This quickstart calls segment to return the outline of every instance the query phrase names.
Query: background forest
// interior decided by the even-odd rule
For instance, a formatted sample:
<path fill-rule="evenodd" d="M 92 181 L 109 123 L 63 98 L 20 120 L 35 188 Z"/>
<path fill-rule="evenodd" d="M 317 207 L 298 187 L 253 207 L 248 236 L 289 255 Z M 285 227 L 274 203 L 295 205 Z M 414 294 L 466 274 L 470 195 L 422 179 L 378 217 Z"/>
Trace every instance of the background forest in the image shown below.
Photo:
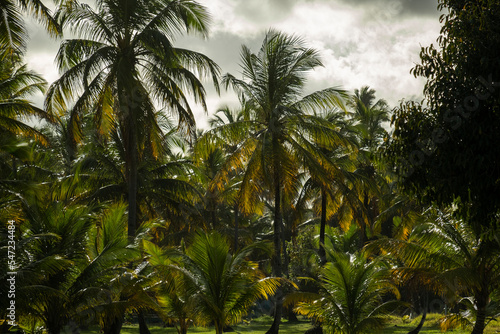
<path fill-rule="evenodd" d="M 120 333 L 124 322 L 138 323 L 140 334 L 149 333 L 148 323 L 156 321 L 175 326 L 179 334 L 187 333 L 193 325 L 212 326 L 217 334 L 252 316 L 270 315 L 274 318 L 267 333 L 278 333 L 281 319 L 311 318 L 311 332 L 366 333 L 385 328 L 389 315 L 422 317 L 412 334 L 420 332 L 428 312 L 439 313 L 441 330 L 461 327 L 479 334 L 500 315 L 500 236 L 498 226 L 500 202 L 499 130 L 500 122 L 500 0 L 439 0 L 436 4 L 442 11 L 442 27 L 437 46 L 424 47 L 412 75 L 425 78 L 424 101 L 404 101 L 393 109 L 368 86 L 349 92 L 334 86 L 306 94 L 308 72 L 322 66 L 321 54 L 300 37 L 271 29 L 263 34 L 260 48 L 241 47 L 240 74 L 224 73 L 216 63 L 200 52 L 174 46 L 175 37 L 186 33 L 208 38 L 210 15 L 199 2 L 188 0 L 96 0 L 93 6 L 73 0 L 54 1 L 54 12 L 38 0 L 1 1 L 0 12 L 0 332 L 59 333 L 98 327 L 102 333 Z M 62 37 L 56 61 L 61 77 L 49 84 L 23 62 L 27 44 L 26 14 L 35 17 L 50 36 Z M 192 108 L 195 103 L 206 109 L 206 86 L 238 93 L 239 108 L 221 107 L 209 116 L 210 129 L 198 130 Z M 33 95 L 44 93 L 44 106 L 33 104 Z"/>

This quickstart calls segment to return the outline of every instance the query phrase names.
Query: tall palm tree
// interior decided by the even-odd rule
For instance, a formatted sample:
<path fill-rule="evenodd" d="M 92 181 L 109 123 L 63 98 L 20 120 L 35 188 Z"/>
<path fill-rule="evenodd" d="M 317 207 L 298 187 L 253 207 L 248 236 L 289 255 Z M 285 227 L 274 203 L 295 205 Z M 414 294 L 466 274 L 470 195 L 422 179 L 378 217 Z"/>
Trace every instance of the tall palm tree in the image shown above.
<path fill-rule="evenodd" d="M 354 94 L 349 101 L 352 111 L 350 112 L 351 118 L 361 138 L 361 146 L 371 150 L 376 149 L 377 145 L 380 145 L 387 133 L 383 126 L 383 123 L 389 122 L 389 107 L 386 101 L 383 99 L 376 100 L 375 94 L 376 92 L 368 86 L 363 86 L 360 90 L 355 89 Z"/>
<path fill-rule="evenodd" d="M 75 101 L 70 119 L 70 125 L 76 140 L 81 136 L 80 123 L 85 114 L 92 113 L 95 124 L 103 136 L 114 128 L 124 146 L 126 176 L 129 210 L 128 232 L 131 237 L 135 234 L 137 222 L 138 165 L 142 158 L 142 151 L 148 151 L 157 156 L 162 154 L 161 145 L 162 131 L 156 119 L 156 104 L 164 105 L 177 118 L 181 127 L 189 132 L 193 132 L 195 121 L 186 93 L 191 93 L 196 102 L 200 102 L 205 109 L 205 91 L 201 82 L 191 70 L 210 76 L 216 85 L 219 68 L 203 54 L 172 46 L 172 40 L 183 31 L 198 33 L 206 37 L 209 17 L 204 7 L 192 0 L 97 0 L 95 10 L 88 5 L 79 3 L 63 8 L 61 16 L 65 26 L 69 26 L 74 33 L 81 38 L 62 41 L 57 57 L 58 68 L 65 73 L 49 89 L 46 101 L 47 110 L 55 111 L 67 110 L 67 101 Z"/>
<path fill-rule="evenodd" d="M 233 249 L 237 251 L 240 231 L 239 230 L 240 220 L 243 218 L 239 208 L 238 195 L 242 177 L 242 172 L 241 168 L 234 168 L 227 175 L 227 181 L 223 185 L 217 184 L 220 180 L 219 173 L 227 173 L 228 165 L 228 158 L 237 148 L 239 142 L 232 142 L 228 140 L 230 138 L 219 138 L 226 143 L 221 147 L 213 147 L 210 149 L 196 150 L 194 153 L 195 160 L 200 167 L 199 170 L 203 176 L 206 190 L 205 198 L 210 205 L 219 211 L 217 215 L 220 219 L 224 217 L 227 223 L 232 222 L 234 227 L 234 240 Z M 245 109 L 233 110 L 226 106 L 219 109 L 208 121 L 211 128 L 216 128 L 224 126 L 231 123 L 240 122 L 244 119 L 246 110 Z M 212 222 L 216 222 L 215 215 L 215 209 L 209 210 L 213 217 Z M 216 226 L 212 223 L 214 230 Z M 194 148 L 202 147 L 199 145 Z"/>
<path fill-rule="evenodd" d="M 350 143 L 349 147 L 340 146 L 330 149 L 318 147 L 328 159 L 333 168 L 331 168 L 331 174 L 326 180 L 318 179 L 313 170 L 311 173 L 310 184 L 306 184 L 306 188 L 311 185 L 314 188 L 319 188 L 320 212 L 320 223 L 319 244 L 318 253 L 322 264 L 326 263 L 326 254 L 324 246 L 325 242 L 325 233 L 327 218 L 331 218 L 335 215 L 337 220 L 342 219 L 342 207 L 346 205 L 346 202 L 352 201 L 352 193 L 353 183 L 360 180 L 360 176 L 354 173 L 354 154 L 357 153 L 357 147 L 351 130 L 345 119 L 338 109 L 334 111 L 329 111 L 320 115 L 338 129 L 339 133 L 343 135 L 345 141 Z M 336 208 L 337 212 L 333 212 Z"/>
<path fill-rule="evenodd" d="M 354 209 L 356 219 L 361 228 L 361 247 L 365 244 L 367 232 L 374 234 L 374 226 L 385 204 L 382 194 L 389 192 L 390 188 L 389 184 L 390 179 L 383 161 L 377 156 L 377 151 L 387 134 L 384 123 L 389 121 L 389 111 L 387 102 L 382 99 L 376 100 L 375 91 L 367 86 L 363 86 L 360 90 L 356 89 L 348 104 L 350 108 L 350 118 L 359 147 L 358 161 L 356 174 L 360 176 L 364 181 L 358 182 L 355 189 L 358 195 L 358 204 Z"/>
<path fill-rule="evenodd" d="M 243 106 L 248 105 L 249 115 L 243 119 L 211 130 L 200 140 L 200 144 L 212 144 L 223 145 L 222 138 L 241 143 L 228 159 L 228 166 L 235 168 L 245 167 L 239 201 L 242 210 L 249 212 L 256 203 L 261 202 L 258 197 L 264 195 L 264 189 L 274 196 L 274 252 L 272 260 L 273 274 L 277 277 L 282 276 L 282 195 L 284 188 L 294 185 L 293 178 L 303 163 L 310 166 L 317 165 L 316 172 L 327 174 L 323 166 L 328 166 L 327 160 L 316 148 L 314 144 L 320 143 L 324 146 L 335 146 L 342 142 L 340 135 L 327 121 L 313 115 L 313 111 L 342 105 L 342 100 L 345 95 L 342 90 L 331 88 L 315 92 L 307 96 L 302 96 L 306 80 L 306 72 L 322 65 L 317 51 L 307 47 L 300 38 L 271 30 L 266 35 L 259 51 L 255 54 L 246 46 L 242 46 L 241 59 L 243 79 L 238 79 L 229 73 L 224 76 L 223 82 L 226 87 L 232 86 L 238 93 Z M 278 290 L 275 317 L 270 333 L 278 333 L 282 310 L 282 293 Z M 228 172 L 221 174 L 220 184 L 224 184 L 228 176 Z"/>

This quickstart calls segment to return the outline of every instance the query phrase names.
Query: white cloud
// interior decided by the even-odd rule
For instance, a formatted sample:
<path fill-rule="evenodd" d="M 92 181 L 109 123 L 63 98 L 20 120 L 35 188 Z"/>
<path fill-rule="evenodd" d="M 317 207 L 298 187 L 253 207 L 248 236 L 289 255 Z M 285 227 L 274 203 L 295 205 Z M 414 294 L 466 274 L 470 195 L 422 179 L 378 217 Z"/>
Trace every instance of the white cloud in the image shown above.
<path fill-rule="evenodd" d="M 368 85 L 377 90 L 379 98 L 385 98 L 394 106 L 402 98 L 420 98 L 423 87 L 423 80 L 415 79 L 409 72 L 419 58 L 420 45 L 427 45 L 435 41 L 439 33 L 438 15 L 434 4 L 428 1 L 400 0 L 356 1 L 356 2 L 316 0 L 273 1 L 255 0 L 251 1 L 231 0 L 213 0 L 207 5 L 214 15 L 215 36 L 222 34 L 234 37 L 223 49 L 214 50 L 214 60 L 222 53 L 234 55 L 235 44 L 239 38 L 243 44 L 250 40 L 253 44 L 252 50 L 256 51 L 267 29 L 271 27 L 303 37 L 308 45 L 319 50 L 325 66 L 311 73 L 309 83 L 308 91 L 334 86 L 341 86 L 351 91 L 364 85 Z M 237 58 L 226 59 L 220 64 L 225 68 L 236 69 Z M 411 15 L 417 8 L 419 15 Z M 275 11 L 280 8 L 284 9 L 280 12 Z M 211 52 L 209 47 L 207 53 Z"/>
<path fill-rule="evenodd" d="M 436 41 L 440 27 L 434 1 L 428 0 L 279 0 L 199 0 L 212 12 L 213 20 L 210 39 L 205 41 L 192 37 L 180 39 L 175 43 L 204 53 L 221 65 L 223 73 L 230 72 L 239 76 L 239 54 L 242 43 L 257 51 L 266 31 L 271 27 L 303 37 L 308 45 L 319 50 L 325 66 L 310 73 L 308 91 L 339 85 L 350 91 L 367 84 L 378 92 L 378 97 L 387 99 L 392 106 L 402 98 L 418 97 L 422 93 L 423 81 L 414 78 L 408 73 L 419 59 L 420 45 L 425 46 Z M 38 24 L 30 24 L 31 39 L 27 60 L 31 68 L 41 73 L 50 83 L 57 78 L 57 71 L 53 62 L 59 42 L 51 40 Z M 235 103 L 234 94 L 225 94 L 219 97 L 209 88 L 208 105 L 209 113 L 214 113 L 219 105 Z M 206 125 L 206 114 L 198 107 L 194 107 L 200 125 Z"/>

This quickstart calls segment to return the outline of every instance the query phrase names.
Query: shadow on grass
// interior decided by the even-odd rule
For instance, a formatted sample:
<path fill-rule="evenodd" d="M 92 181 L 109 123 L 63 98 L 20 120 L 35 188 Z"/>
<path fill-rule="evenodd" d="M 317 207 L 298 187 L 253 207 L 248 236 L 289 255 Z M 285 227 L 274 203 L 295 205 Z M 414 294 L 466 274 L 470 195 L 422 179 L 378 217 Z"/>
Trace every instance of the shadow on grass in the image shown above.
<path fill-rule="evenodd" d="M 261 317 L 261 318 L 245 321 L 237 325 L 231 326 L 234 330 L 234 334 L 250 333 L 255 334 L 265 334 L 272 322 L 272 317 Z M 390 317 L 389 321 L 384 329 L 378 332 L 373 332 L 373 334 L 406 334 L 417 326 L 420 317 L 415 318 L 410 322 L 399 317 Z M 280 333 L 289 334 L 302 334 L 312 327 L 312 323 L 304 318 L 297 322 L 290 322 L 284 321 L 280 326 Z M 440 314 L 428 315 L 426 323 L 420 332 L 422 334 L 438 334 L 442 333 L 437 324 Z M 176 328 L 168 327 L 151 326 L 150 330 L 152 334 L 177 334 Z M 192 327 L 188 329 L 188 333 L 199 334 L 215 334 L 214 328 Z M 138 334 L 139 330 L 138 326 L 130 325 L 124 325 L 120 334 Z M 484 333 L 487 334 L 500 333 L 500 323 L 494 322 L 487 327 Z M 471 330 L 456 329 L 446 332 L 454 334 L 468 334 Z M 95 334 L 99 333 L 99 328 L 93 328 L 89 330 L 80 332 L 80 334 Z"/>

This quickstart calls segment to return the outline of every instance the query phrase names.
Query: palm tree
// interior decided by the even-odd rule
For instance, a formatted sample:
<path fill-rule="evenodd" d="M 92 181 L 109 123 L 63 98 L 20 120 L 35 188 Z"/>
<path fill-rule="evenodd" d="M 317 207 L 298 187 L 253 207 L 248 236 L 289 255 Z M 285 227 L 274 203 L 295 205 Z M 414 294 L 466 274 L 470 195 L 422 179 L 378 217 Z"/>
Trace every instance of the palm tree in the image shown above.
<path fill-rule="evenodd" d="M 483 333 L 486 323 L 486 317 L 494 302 L 490 298 L 500 290 L 500 249 L 498 232 L 493 231 L 480 237 L 476 236 L 470 226 L 461 220 L 455 220 L 449 212 L 441 212 L 432 208 L 427 211 L 426 222 L 415 226 L 409 235 L 401 240 L 385 238 L 374 243 L 379 247 L 401 261 L 405 265 L 396 270 L 397 275 L 402 280 L 415 277 L 428 287 L 440 292 L 450 304 L 455 304 L 462 300 L 465 305 L 472 304 L 476 315 L 472 333 L 477 334 Z"/>
<path fill-rule="evenodd" d="M 17 308 L 21 319 L 25 314 L 42 321 L 50 333 L 58 333 L 66 323 L 71 312 L 67 297 L 63 290 L 67 287 L 65 283 L 71 279 L 73 273 L 68 270 L 72 264 L 79 260 L 84 253 L 85 236 L 91 225 L 88 209 L 80 206 L 65 207 L 61 204 L 46 198 L 42 201 L 37 197 L 22 200 L 22 225 L 19 221 L 17 228 L 23 237 L 17 240 L 19 247 L 23 247 L 23 251 L 16 259 L 16 270 L 18 274 L 16 282 L 18 286 L 17 293 L 19 302 Z"/>
<path fill-rule="evenodd" d="M 165 153 L 161 159 L 156 159 L 151 152 L 143 151 L 141 160 L 138 167 L 137 211 L 143 221 L 160 218 L 170 224 L 172 235 L 164 238 L 165 242 L 186 227 L 186 212 L 201 196 L 190 179 L 194 165 L 185 159 L 176 157 L 172 152 Z M 98 135 L 88 135 L 94 137 L 82 146 L 78 164 L 74 167 L 74 172 L 86 187 L 86 191 L 81 196 L 83 200 L 93 203 L 98 203 L 104 201 L 119 201 L 127 196 L 125 157 L 125 150 L 118 134 L 112 130 L 110 140 L 103 142 L 98 139 Z M 173 129 L 162 138 L 161 144 L 165 152 L 170 151 L 170 142 L 176 140 Z"/>
<path fill-rule="evenodd" d="M 121 326 L 124 312 L 145 309 L 157 309 L 156 303 L 148 297 L 138 278 L 139 270 L 130 268 L 131 261 L 137 260 L 140 253 L 129 245 L 126 230 L 127 221 L 126 204 L 120 203 L 96 207 L 65 202 L 56 187 L 65 188 L 61 183 L 54 188 L 38 187 L 38 197 L 28 197 L 22 200 L 21 214 L 18 221 L 18 230 L 17 245 L 23 249 L 16 258 L 17 310 L 21 327 L 43 325 L 49 333 L 60 333 L 66 325 L 72 323 L 76 326 L 100 324 L 105 333 L 115 333 Z M 5 285 L 1 284 L 0 288 L 4 296 Z M 2 268 L 6 267 L 6 261 L 2 260 L 1 264 Z M 3 236 L 0 242 L 4 243 Z"/>
<path fill-rule="evenodd" d="M 282 195 L 284 188 L 292 185 L 294 176 L 302 164 L 321 166 L 318 160 L 328 167 L 327 159 L 318 152 L 314 143 L 320 143 L 324 146 L 335 146 L 342 142 L 341 137 L 326 121 L 314 116 L 313 111 L 324 108 L 326 109 L 341 105 L 344 92 L 338 89 L 330 88 L 302 97 L 307 72 L 322 65 L 317 51 L 304 46 L 304 42 L 299 38 L 271 30 L 266 35 L 258 53 L 254 54 L 246 46 L 242 46 L 241 61 L 244 79 L 239 79 L 227 73 L 222 80 L 226 87 L 232 86 L 239 94 L 242 105 L 248 107 L 248 115 L 241 120 L 215 128 L 207 132 L 199 141 L 200 145 L 223 145 L 223 137 L 227 141 L 240 143 L 228 159 L 228 169 L 245 167 L 239 198 L 242 211 L 250 213 L 257 203 L 262 201 L 258 197 L 264 195 L 263 189 L 274 195 L 274 251 L 272 262 L 274 276 L 281 277 L 283 272 L 281 256 L 282 238 Z M 278 290 L 275 317 L 270 333 L 277 333 L 282 311 L 282 293 Z M 229 171 L 220 175 L 219 185 L 225 184 Z M 317 171 L 327 172 L 318 167 Z"/>
<path fill-rule="evenodd" d="M 200 233 L 195 236 L 182 259 L 182 266 L 181 271 L 184 275 L 184 288 L 191 299 L 193 311 L 197 316 L 198 321 L 204 324 L 214 323 L 217 334 L 222 334 L 225 327 L 238 322 L 258 298 L 266 298 L 276 292 L 279 281 L 274 278 L 265 278 L 264 274 L 259 270 L 257 263 L 246 260 L 250 253 L 262 245 L 257 243 L 242 249 L 234 254 L 230 254 L 229 242 L 222 236 L 215 232 L 207 234 Z"/>
<path fill-rule="evenodd" d="M 328 262 L 322 269 L 320 275 L 320 295 L 305 294 L 301 297 L 310 300 L 299 302 L 296 308 L 298 312 L 311 318 L 328 327 L 332 333 L 354 334 L 371 332 L 375 329 L 382 329 L 385 323 L 387 313 L 399 304 L 397 300 L 384 301 L 383 297 L 388 294 L 400 295 L 387 274 L 387 269 L 382 262 L 376 260 L 369 262 L 364 254 L 349 254 L 336 252 L 331 254 L 333 262 Z"/>
<path fill-rule="evenodd" d="M 0 195 L 2 202 L 13 209 L 17 207 L 15 203 L 19 203 L 19 194 L 23 194 L 33 189 L 35 181 L 32 173 L 24 173 L 33 163 L 33 147 L 37 142 L 47 146 L 47 139 L 45 135 L 30 124 L 33 120 L 45 120 L 51 122 L 52 118 L 43 110 L 34 106 L 30 99 L 32 94 L 44 91 L 46 83 L 39 75 L 27 69 L 26 65 L 21 65 L 21 58 L 11 57 L 10 61 L 0 61 Z M 7 211 L 13 211 L 6 207 Z"/>
<path fill-rule="evenodd" d="M 353 212 L 360 228 L 361 234 L 360 246 L 363 247 L 366 241 L 368 232 L 373 237 L 376 233 L 374 229 L 376 222 L 386 203 L 385 204 L 383 195 L 390 192 L 390 180 L 387 166 L 384 165 L 384 161 L 380 159 L 377 154 L 377 150 L 387 135 L 387 131 L 383 128 L 384 122 L 389 122 L 389 112 L 387 102 L 382 99 L 376 100 L 375 91 L 367 86 L 363 86 L 360 90 L 356 89 L 348 104 L 350 108 L 350 121 L 354 131 L 354 135 L 358 138 L 359 153 L 356 173 L 359 177 L 356 186 L 353 190 L 357 193 L 358 199 L 358 204 L 353 207 Z"/>
<path fill-rule="evenodd" d="M 182 31 L 199 33 L 206 37 L 208 16 L 204 7 L 191 0 L 123 0 L 117 1 L 97 0 L 95 10 L 85 4 L 75 4 L 63 8 L 60 15 L 65 26 L 69 26 L 76 35 L 83 38 L 62 41 L 57 57 L 58 68 L 65 73 L 49 89 L 46 101 L 47 109 L 53 111 L 67 110 L 66 103 L 78 96 L 73 106 L 69 124 L 76 141 L 81 138 L 80 123 L 85 114 L 91 113 L 96 126 L 104 137 L 112 130 L 116 130 L 124 149 L 129 216 L 128 231 L 130 236 L 134 235 L 137 223 L 138 166 L 143 157 L 140 152 L 148 151 L 159 157 L 162 153 L 161 146 L 162 130 L 157 123 L 155 103 L 166 106 L 177 118 L 180 126 L 189 132 L 193 130 L 195 121 L 185 92 L 192 93 L 196 102 L 201 102 L 205 108 L 205 91 L 201 82 L 190 70 L 194 70 L 201 75 L 210 75 L 216 85 L 218 66 L 205 56 L 196 52 L 174 47 L 171 40 Z"/>
<path fill-rule="evenodd" d="M 26 12 L 43 24 L 48 32 L 53 36 L 61 36 L 62 30 L 56 19 L 52 14 L 50 9 L 40 0 L 21 0 L 19 1 L 5 0 L 0 2 L 0 58 L 3 62 L 14 56 L 19 56 L 25 51 L 28 35 L 23 16 Z M 59 5 L 64 2 L 70 4 L 74 0 L 55 0 L 54 2 Z"/>
<path fill-rule="evenodd" d="M 217 222 L 216 213 L 219 219 L 224 218 L 227 223 L 226 226 L 230 226 L 229 222 L 233 223 L 234 229 L 234 239 L 233 250 L 238 250 L 239 232 L 239 226 L 242 216 L 239 208 L 238 195 L 242 177 L 242 172 L 241 168 L 233 168 L 226 176 L 227 182 L 222 185 L 216 183 L 220 181 L 219 174 L 228 172 L 228 158 L 237 148 L 239 142 L 231 142 L 227 140 L 230 138 L 218 138 L 222 141 L 226 141 L 223 147 L 213 147 L 207 150 L 206 148 L 200 149 L 201 145 L 195 146 L 194 159 L 199 167 L 198 170 L 205 192 L 205 206 L 210 213 L 213 228 L 216 229 Z M 226 106 L 221 108 L 208 120 L 211 128 L 216 128 L 224 126 L 231 123 L 240 122 L 244 119 L 246 110 L 233 110 Z"/>
<path fill-rule="evenodd" d="M 361 181 L 361 177 L 353 172 L 355 166 L 353 153 L 357 153 L 357 148 L 353 137 L 352 130 L 342 115 L 338 110 L 325 112 L 321 117 L 325 118 L 329 122 L 338 129 L 339 133 L 344 136 L 344 141 L 351 143 L 347 148 L 343 146 L 339 146 L 332 149 L 327 149 L 318 147 L 329 160 L 329 162 L 333 168 L 330 169 L 331 175 L 325 180 L 318 179 L 312 170 L 310 180 L 306 183 L 305 188 L 319 189 L 319 200 L 320 226 L 318 254 L 320 258 L 320 264 L 326 263 L 326 254 L 324 246 L 325 242 L 325 232 L 327 220 L 333 217 L 340 222 L 343 209 L 348 202 L 357 201 L 352 199 L 352 189 L 354 183 Z M 337 212 L 333 212 L 336 208 Z"/>
<path fill-rule="evenodd" d="M 42 77 L 32 71 L 28 70 L 26 65 L 20 63 L 21 59 L 18 59 L 11 62 L 0 62 L 0 133 L 2 138 L 9 137 L 15 137 L 19 135 L 29 137 L 34 137 L 44 142 L 44 135 L 24 122 L 33 117 L 38 117 L 47 120 L 51 120 L 51 117 L 43 110 L 33 105 L 29 98 L 34 94 L 39 92 L 42 93 L 45 91 L 46 83 Z"/>
<path fill-rule="evenodd" d="M 195 320 L 196 316 L 193 309 L 193 298 L 185 288 L 183 281 L 183 276 L 180 272 L 173 270 L 169 267 L 172 263 L 168 256 L 165 256 L 159 247 L 155 245 L 149 245 L 149 262 L 158 274 L 158 281 L 162 283 L 156 285 L 156 296 L 162 309 L 161 312 L 170 324 L 174 324 L 177 330 L 178 334 L 187 334 L 191 321 Z M 156 254 L 152 254 L 151 249 L 156 247 Z"/>
<path fill-rule="evenodd" d="M 204 217 L 206 229 L 221 230 L 220 221 L 226 216 L 230 215 L 228 201 L 232 193 L 230 185 L 226 186 L 220 191 L 212 185 L 212 182 L 215 177 L 224 164 L 226 156 L 222 148 L 215 148 L 206 154 L 202 158 L 199 154 L 195 154 L 196 158 L 197 174 L 200 186 L 203 193 L 203 203 L 202 212 L 204 212 Z"/>
<path fill-rule="evenodd" d="M 375 90 L 367 86 L 363 86 L 360 90 L 355 89 L 354 94 L 349 102 L 352 110 L 350 114 L 358 133 L 361 138 L 361 147 L 374 151 L 387 134 L 387 132 L 383 127 L 383 122 L 389 122 L 389 107 L 386 101 L 382 99 L 376 101 Z"/>

